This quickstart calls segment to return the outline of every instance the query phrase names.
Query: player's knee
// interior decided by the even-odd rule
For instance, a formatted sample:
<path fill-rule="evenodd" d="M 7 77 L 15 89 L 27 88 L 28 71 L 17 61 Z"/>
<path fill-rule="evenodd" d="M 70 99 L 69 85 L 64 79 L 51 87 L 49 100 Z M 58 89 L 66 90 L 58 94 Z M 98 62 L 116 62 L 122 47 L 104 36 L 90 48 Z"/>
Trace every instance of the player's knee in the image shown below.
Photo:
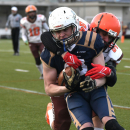
<path fill-rule="evenodd" d="M 40 65 L 41 63 L 40 57 L 36 58 L 35 59 L 36 65 Z"/>
<path fill-rule="evenodd" d="M 81 129 L 82 130 L 94 130 L 94 128 L 93 127 L 90 127 Z"/>
<path fill-rule="evenodd" d="M 112 119 L 108 121 L 105 125 L 105 129 L 108 130 L 126 130 L 121 126 L 120 126 L 118 122 L 114 119 Z"/>

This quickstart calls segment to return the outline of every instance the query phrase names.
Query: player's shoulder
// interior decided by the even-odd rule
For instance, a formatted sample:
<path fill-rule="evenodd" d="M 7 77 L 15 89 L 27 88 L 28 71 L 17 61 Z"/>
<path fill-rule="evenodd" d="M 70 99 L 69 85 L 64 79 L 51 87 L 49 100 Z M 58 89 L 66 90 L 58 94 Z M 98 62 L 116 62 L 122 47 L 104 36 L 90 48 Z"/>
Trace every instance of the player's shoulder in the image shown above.
<path fill-rule="evenodd" d="M 121 60 L 123 56 L 123 53 L 120 47 L 116 44 L 115 44 L 113 48 L 110 50 L 108 56 L 109 54 L 109 57 L 115 61 Z"/>
<path fill-rule="evenodd" d="M 89 28 L 90 24 L 86 21 L 80 17 L 79 16 L 75 17 L 79 20 L 80 31 L 87 31 Z"/>
<path fill-rule="evenodd" d="M 7 17 L 9 18 L 13 17 L 13 14 L 11 14 Z"/>
<path fill-rule="evenodd" d="M 27 17 L 23 17 L 20 21 L 21 24 L 25 24 L 27 21 Z"/>
<path fill-rule="evenodd" d="M 51 61 L 52 57 L 56 56 L 55 55 L 47 49 L 45 48 L 44 48 L 40 56 L 42 60 L 43 61 L 47 64 L 49 65 L 50 64 L 49 61 Z"/>
<path fill-rule="evenodd" d="M 90 48 L 94 50 L 98 53 L 104 48 L 104 44 L 102 39 L 100 35 L 97 33 L 91 31 L 87 31 L 85 38 L 85 40 L 84 45 L 89 47 Z"/>
<path fill-rule="evenodd" d="M 37 18 L 42 21 L 46 21 L 46 17 L 45 16 L 41 14 L 37 14 Z"/>

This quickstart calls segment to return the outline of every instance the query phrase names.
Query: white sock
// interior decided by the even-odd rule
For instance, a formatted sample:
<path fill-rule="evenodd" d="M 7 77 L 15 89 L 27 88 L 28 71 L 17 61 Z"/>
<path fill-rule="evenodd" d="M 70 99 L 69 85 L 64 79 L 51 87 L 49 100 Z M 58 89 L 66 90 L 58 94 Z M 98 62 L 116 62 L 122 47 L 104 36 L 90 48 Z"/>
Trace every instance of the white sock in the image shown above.
<path fill-rule="evenodd" d="M 94 127 L 94 130 L 105 130 L 101 128 L 98 128 Z"/>
<path fill-rule="evenodd" d="M 48 111 L 49 119 L 51 129 L 52 127 L 52 122 L 54 121 L 53 110 L 52 109 Z"/>
<path fill-rule="evenodd" d="M 41 63 L 40 65 L 36 65 L 36 66 L 41 74 L 43 74 L 43 68 Z"/>

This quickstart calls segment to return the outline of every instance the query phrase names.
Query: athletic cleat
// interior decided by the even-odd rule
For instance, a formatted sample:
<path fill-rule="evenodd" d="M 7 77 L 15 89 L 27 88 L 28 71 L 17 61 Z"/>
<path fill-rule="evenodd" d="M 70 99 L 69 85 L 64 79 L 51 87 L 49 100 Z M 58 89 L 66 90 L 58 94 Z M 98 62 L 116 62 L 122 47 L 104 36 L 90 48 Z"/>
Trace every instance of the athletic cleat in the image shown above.
<path fill-rule="evenodd" d="M 52 102 L 48 103 L 46 113 L 45 118 L 47 123 L 50 125 L 49 116 L 49 111 L 52 110 L 52 103 L 50 103 Z"/>
<path fill-rule="evenodd" d="M 43 80 L 43 73 L 39 78 L 39 79 Z"/>

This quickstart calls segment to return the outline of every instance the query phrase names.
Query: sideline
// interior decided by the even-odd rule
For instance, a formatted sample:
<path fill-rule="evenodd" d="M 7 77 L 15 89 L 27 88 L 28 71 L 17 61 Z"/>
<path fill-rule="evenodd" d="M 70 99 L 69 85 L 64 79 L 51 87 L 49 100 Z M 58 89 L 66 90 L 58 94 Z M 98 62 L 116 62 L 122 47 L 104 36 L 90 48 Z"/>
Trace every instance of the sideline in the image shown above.
<path fill-rule="evenodd" d="M 7 89 L 11 90 L 24 92 L 27 93 L 36 94 L 40 95 L 47 96 L 46 93 L 39 92 L 25 89 L 16 88 L 12 87 L 2 86 L 0 84 L 0 88 Z M 126 110 L 130 110 L 130 107 L 125 106 L 113 105 L 115 108 L 126 109 Z"/>

